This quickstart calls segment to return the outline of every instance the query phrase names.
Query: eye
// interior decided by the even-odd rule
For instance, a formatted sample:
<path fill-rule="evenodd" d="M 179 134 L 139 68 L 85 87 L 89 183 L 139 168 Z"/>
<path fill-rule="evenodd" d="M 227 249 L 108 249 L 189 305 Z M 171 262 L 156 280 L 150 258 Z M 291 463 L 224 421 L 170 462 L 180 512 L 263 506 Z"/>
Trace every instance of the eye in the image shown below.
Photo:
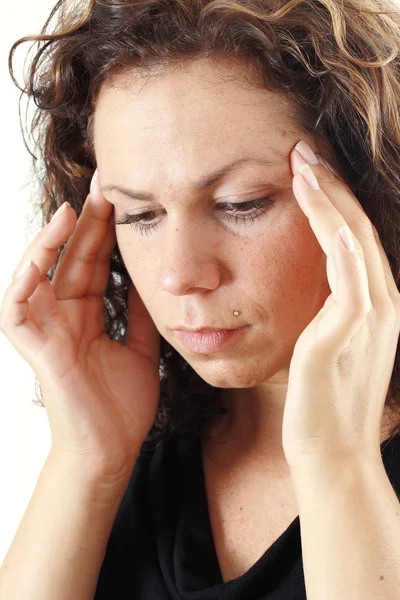
<path fill-rule="evenodd" d="M 234 220 L 235 224 L 243 223 L 249 220 L 253 222 L 267 212 L 275 202 L 271 196 L 269 196 L 241 203 L 219 203 L 217 210 L 225 210 L 226 218 L 229 222 Z M 114 221 L 114 225 L 123 225 L 128 224 L 143 235 L 148 233 L 158 227 L 160 220 L 150 219 L 150 222 L 142 222 L 155 214 L 156 210 L 150 210 L 139 214 L 123 214 L 119 219 Z"/>

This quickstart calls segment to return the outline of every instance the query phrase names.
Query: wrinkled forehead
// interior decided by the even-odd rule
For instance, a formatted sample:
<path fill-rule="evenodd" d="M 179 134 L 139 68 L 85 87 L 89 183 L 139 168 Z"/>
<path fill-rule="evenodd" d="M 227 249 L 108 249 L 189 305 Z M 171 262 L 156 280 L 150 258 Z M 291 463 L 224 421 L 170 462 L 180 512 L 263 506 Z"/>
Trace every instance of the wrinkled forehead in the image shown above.
<path fill-rule="evenodd" d="M 147 77 L 135 72 L 112 80 L 112 84 L 104 84 L 98 97 L 94 120 L 94 150 L 103 181 L 160 193 L 161 187 L 173 190 L 175 186 L 191 192 L 195 183 L 228 164 L 246 157 L 265 160 L 263 167 L 248 163 L 237 178 L 249 185 L 253 176 L 257 178 L 261 168 L 267 168 L 271 182 L 290 178 L 289 154 L 297 142 L 304 137 L 304 133 L 297 123 L 297 112 L 287 98 L 282 95 L 245 82 L 240 73 L 236 79 L 234 70 L 221 72 L 203 61 L 193 63 L 188 69 L 178 69 L 155 76 Z"/>
<path fill-rule="evenodd" d="M 214 143 L 222 142 L 227 143 L 241 135 L 256 137 L 263 134 L 272 138 L 280 134 L 287 135 L 287 130 L 295 128 L 298 120 L 296 110 L 286 97 L 281 94 L 250 85 L 234 70 L 222 73 L 206 61 L 199 61 L 180 69 L 150 77 L 134 72 L 112 79 L 112 84 L 104 83 L 97 98 L 94 122 L 95 138 L 107 136 L 113 140 L 117 137 L 138 136 L 142 143 L 156 135 L 176 143 L 195 137 L 200 141 L 205 138 L 209 144 L 211 135 Z"/>

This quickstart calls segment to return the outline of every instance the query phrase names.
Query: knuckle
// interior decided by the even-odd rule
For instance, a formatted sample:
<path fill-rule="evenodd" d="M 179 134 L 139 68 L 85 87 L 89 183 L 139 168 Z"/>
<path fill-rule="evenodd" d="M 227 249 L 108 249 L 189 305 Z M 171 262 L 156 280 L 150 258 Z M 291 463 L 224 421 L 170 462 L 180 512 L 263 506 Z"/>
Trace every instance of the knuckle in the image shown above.
<path fill-rule="evenodd" d="M 78 261 L 85 265 L 91 265 L 97 261 L 97 254 L 98 256 L 97 250 L 90 250 L 86 247 L 77 245 L 75 249 L 76 257 Z"/>
<path fill-rule="evenodd" d="M 364 319 L 368 317 L 372 314 L 373 310 L 372 303 L 367 299 L 361 300 L 358 304 L 351 309 L 349 309 L 349 313 L 352 319 Z"/>
<path fill-rule="evenodd" d="M 370 241 L 372 241 L 375 239 L 375 235 L 374 228 L 371 222 L 365 214 L 361 214 L 361 216 L 359 212 L 353 214 L 349 221 L 349 225 L 353 231 L 357 231 L 357 235 Z"/>
<path fill-rule="evenodd" d="M 317 194 L 309 200 L 315 208 L 322 209 L 322 210 L 327 209 L 332 212 L 332 204 L 329 198 L 324 194 Z"/>
<path fill-rule="evenodd" d="M 326 169 L 322 169 L 320 173 L 318 173 L 318 179 L 321 184 L 331 184 L 335 183 L 336 179 L 336 177 L 330 170 Z"/>

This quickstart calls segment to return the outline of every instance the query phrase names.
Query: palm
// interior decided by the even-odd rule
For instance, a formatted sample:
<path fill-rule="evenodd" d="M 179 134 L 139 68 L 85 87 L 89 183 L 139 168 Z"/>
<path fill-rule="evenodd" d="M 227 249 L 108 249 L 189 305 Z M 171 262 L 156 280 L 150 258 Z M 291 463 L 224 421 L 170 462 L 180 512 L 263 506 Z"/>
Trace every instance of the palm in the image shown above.
<path fill-rule="evenodd" d="M 144 318 L 148 319 L 146 325 L 153 333 L 140 343 L 132 335 L 125 345 L 110 339 L 104 331 L 103 302 L 99 297 L 91 297 L 58 301 L 58 311 L 53 318 L 40 326 L 43 343 L 36 354 L 36 372 L 51 373 L 50 377 L 43 376 L 41 382 L 44 398 L 57 398 L 57 407 L 52 421 L 53 403 L 46 404 L 52 431 L 57 435 L 57 445 L 64 450 L 78 454 L 108 450 L 109 460 L 122 461 L 137 449 L 137 440 L 144 440 L 156 416 L 159 394 L 159 336 L 149 315 L 140 314 L 142 328 Z M 50 282 L 40 284 L 42 300 L 44 292 L 42 286 L 48 284 L 47 293 L 54 294 Z M 61 409 L 66 412 L 61 430 L 59 430 L 59 413 Z M 75 431 L 65 428 L 65 423 L 71 424 Z M 134 321 L 136 316 L 129 315 Z"/>

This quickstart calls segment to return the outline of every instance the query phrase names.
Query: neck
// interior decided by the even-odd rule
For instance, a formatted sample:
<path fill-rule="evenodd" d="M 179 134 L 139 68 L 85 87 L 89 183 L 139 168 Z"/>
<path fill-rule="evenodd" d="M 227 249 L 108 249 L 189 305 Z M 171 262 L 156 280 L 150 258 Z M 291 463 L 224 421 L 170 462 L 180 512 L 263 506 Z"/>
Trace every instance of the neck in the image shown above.
<path fill-rule="evenodd" d="M 255 393 L 256 389 L 233 389 L 221 390 L 219 397 L 220 403 L 229 407 L 229 411 L 226 415 L 218 416 L 204 427 L 202 435 L 202 444 L 210 457 L 215 455 L 230 463 L 237 462 L 243 459 L 268 461 L 280 469 L 288 468 L 282 445 L 282 430 L 286 391 L 283 386 L 276 386 L 273 393 L 268 393 L 261 396 Z M 399 420 L 399 412 L 386 405 L 384 409 L 381 427 L 380 444 L 392 437 L 393 431 Z"/>

